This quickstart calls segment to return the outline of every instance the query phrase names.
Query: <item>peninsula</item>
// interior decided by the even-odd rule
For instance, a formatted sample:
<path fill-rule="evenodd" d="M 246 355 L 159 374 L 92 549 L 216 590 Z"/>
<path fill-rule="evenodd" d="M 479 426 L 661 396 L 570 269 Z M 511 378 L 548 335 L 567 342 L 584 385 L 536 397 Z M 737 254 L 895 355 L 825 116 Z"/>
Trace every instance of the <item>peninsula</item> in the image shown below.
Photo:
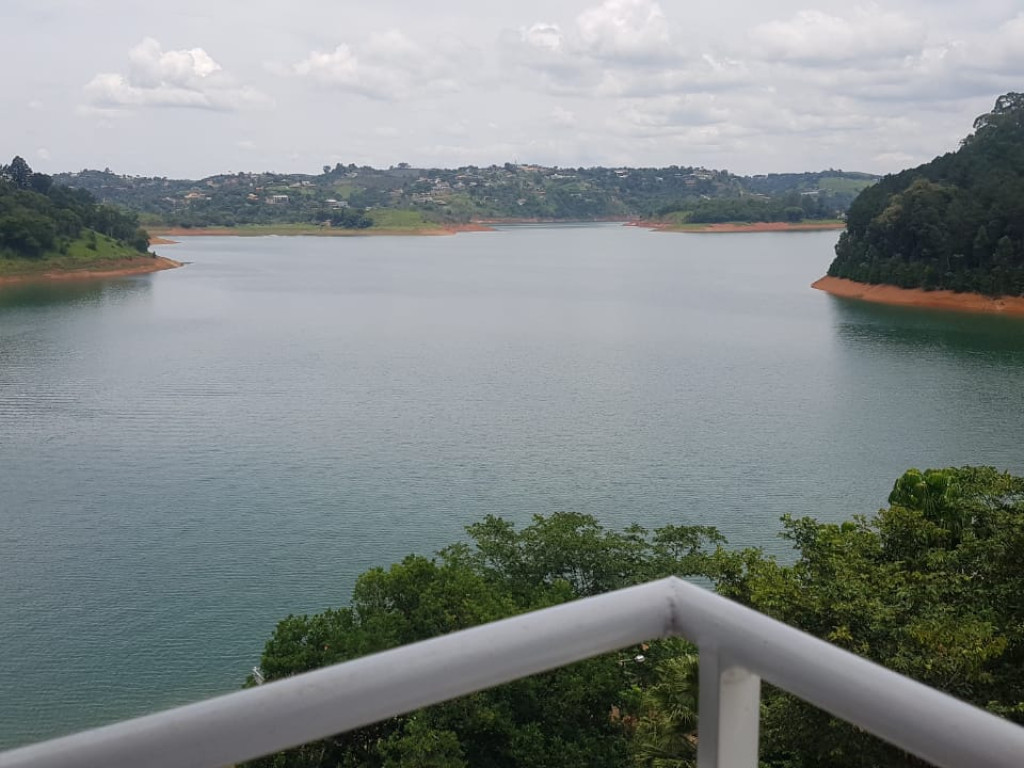
<path fill-rule="evenodd" d="M 178 262 L 149 253 L 149 235 L 139 227 L 137 215 L 100 203 L 88 191 L 71 189 L 53 183 L 51 176 L 33 172 L 23 158 L 16 156 L 9 165 L 0 165 L 0 285 L 34 280 L 79 279 L 142 274 L 182 266 Z"/>
<path fill-rule="evenodd" d="M 1012 92 L 999 97 L 992 111 L 976 118 L 974 132 L 965 138 L 957 151 L 938 157 L 927 164 L 886 177 L 860 194 L 849 207 L 847 230 L 840 236 L 827 277 L 812 286 L 839 296 L 886 303 L 1017 314 L 1024 298 L 1024 94 Z"/>

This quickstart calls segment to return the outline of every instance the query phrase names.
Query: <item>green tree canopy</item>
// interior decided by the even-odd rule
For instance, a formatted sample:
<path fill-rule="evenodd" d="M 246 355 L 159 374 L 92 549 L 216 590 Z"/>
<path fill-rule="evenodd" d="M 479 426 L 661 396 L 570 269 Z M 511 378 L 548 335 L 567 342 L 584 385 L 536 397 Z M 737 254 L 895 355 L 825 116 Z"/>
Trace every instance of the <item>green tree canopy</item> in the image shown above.
<path fill-rule="evenodd" d="M 924 471 L 910 470 L 897 481 L 889 498 L 890 506 L 874 516 L 840 524 L 821 523 L 810 518 L 784 520 L 784 535 L 793 543 L 799 558 L 791 565 L 782 565 L 749 550 L 731 563 L 740 567 L 720 580 L 719 591 L 769 615 L 908 676 L 1001 715 L 1024 723 L 1024 549 L 1024 480 L 984 467 Z M 764 757 L 770 764 L 792 766 L 899 766 L 920 764 L 853 727 L 772 689 L 765 695 Z"/>
<path fill-rule="evenodd" d="M 1024 94 L 1010 92 L 998 98 L 992 111 L 976 119 L 974 133 L 963 141 L 958 151 L 934 159 L 930 163 L 886 177 L 860 194 L 849 208 L 847 229 L 840 237 L 829 274 L 862 282 L 891 284 L 903 287 L 940 288 L 996 295 L 1024 295 Z"/>
<path fill-rule="evenodd" d="M 267 643 L 260 664 L 268 681 L 462 628 L 670 574 L 703 578 L 725 595 L 848 650 L 1002 716 L 1024 722 L 1024 480 L 983 466 L 907 472 L 894 483 L 887 509 L 842 523 L 823 523 L 811 518 L 783 518 L 783 536 L 794 544 L 795 560 L 783 564 L 755 549 L 727 550 L 715 529 L 685 526 L 607 530 L 589 516 L 567 513 L 535 518 L 526 528 L 492 516 L 468 528 L 470 541 L 445 548 L 435 557 L 410 556 L 392 567 L 371 569 L 358 579 L 349 607 L 282 620 Z M 504 767 L 633 766 L 637 768 L 692 768 L 697 744 L 698 666 L 694 648 L 683 640 L 668 640 L 629 649 L 473 695 L 256 761 L 259 766 Z M 777 768 L 917 767 L 922 763 L 768 685 L 762 696 L 762 765 Z"/>
<path fill-rule="evenodd" d="M 87 192 L 54 185 L 50 176 L 33 172 L 23 158 L 15 157 L 9 165 L 0 167 L 0 258 L 24 258 L 37 259 L 58 253 L 65 253 L 72 242 L 81 239 L 95 244 L 96 234 L 103 235 L 116 243 L 142 253 L 148 252 L 148 234 L 139 227 L 138 216 L 106 204 L 100 204 Z"/>
<path fill-rule="evenodd" d="M 392 647 L 669 574 L 709 577 L 715 564 L 714 547 L 722 539 L 713 528 L 670 526 L 651 532 L 636 525 L 622 532 L 608 531 L 587 515 L 563 513 L 535 519 L 523 529 L 493 516 L 469 527 L 470 542 L 450 546 L 433 558 L 410 556 L 389 568 L 372 569 L 358 578 L 349 607 L 310 616 L 290 616 L 279 624 L 267 644 L 259 666 L 268 681 Z M 634 659 L 641 649 L 582 662 L 258 761 L 267 766 L 355 765 L 364 766 L 546 766 L 621 766 L 630 760 L 630 736 L 636 720 L 621 716 L 637 706 L 636 690 L 670 650 L 660 645 L 642 649 L 651 663 L 639 666 Z"/>

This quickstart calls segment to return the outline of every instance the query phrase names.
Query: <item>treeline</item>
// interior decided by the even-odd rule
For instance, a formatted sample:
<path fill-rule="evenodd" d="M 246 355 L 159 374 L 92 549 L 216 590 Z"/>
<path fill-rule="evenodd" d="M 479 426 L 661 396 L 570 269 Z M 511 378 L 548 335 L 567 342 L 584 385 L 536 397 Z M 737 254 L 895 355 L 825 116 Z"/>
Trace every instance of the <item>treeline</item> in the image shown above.
<path fill-rule="evenodd" d="M 753 196 L 701 199 L 679 202 L 659 209 L 658 216 L 663 217 L 673 214 L 683 214 L 687 222 L 696 223 L 755 222 L 797 222 L 807 219 L 831 219 L 841 215 L 841 210 L 828 193 L 806 194 L 791 192 L 777 197 Z"/>
<path fill-rule="evenodd" d="M 136 210 L 151 224 L 189 227 L 295 223 L 358 227 L 378 209 L 414 211 L 430 222 L 457 223 L 477 219 L 523 218 L 561 220 L 653 218 L 661 211 L 689 210 L 703 201 L 727 198 L 733 205 L 750 199 L 786 201 L 784 207 L 802 207 L 807 218 L 840 216 L 858 190 L 871 183 L 874 177 L 837 171 L 745 177 L 723 171 L 683 166 L 656 168 L 556 168 L 508 163 L 486 167 L 468 166 L 454 169 L 413 168 L 404 163 L 388 169 L 339 164 L 323 167 L 323 174 L 242 173 L 220 175 L 197 180 L 121 176 L 107 171 L 83 171 L 58 177 L 66 184 L 86 188 L 104 200 Z M 768 215 L 784 221 L 786 214 L 772 203 L 770 212 L 743 210 L 741 216 Z"/>
<path fill-rule="evenodd" d="M 589 516 L 568 513 L 536 518 L 524 529 L 492 516 L 468 528 L 469 542 L 452 545 L 434 557 L 410 556 L 398 564 L 365 572 L 357 581 L 349 607 L 282 620 L 267 643 L 260 662 L 260 673 L 269 681 L 527 611 L 673 574 L 710 581 L 720 593 L 837 645 L 1016 722 L 1024 723 L 1024 575 L 1019 564 L 1024 548 L 1024 480 L 985 467 L 906 472 L 895 484 L 887 510 L 839 524 L 784 517 L 784 535 L 797 551 L 794 563 L 783 565 L 756 549 L 730 550 L 715 528 L 673 525 L 650 531 L 635 525 L 618 532 L 604 528 Z M 683 640 L 669 640 L 632 647 L 258 760 L 256 766 L 342 766 L 373 768 L 563 768 L 593 767 L 690 768 L 696 764 L 698 680 L 697 649 Z M 859 730 L 768 685 L 762 690 L 761 765 L 770 768 L 916 767 L 923 764 Z"/>
<path fill-rule="evenodd" d="M 96 250 L 97 234 L 143 253 L 148 251 L 148 234 L 139 227 L 137 215 L 98 202 L 89 192 L 53 184 L 51 177 L 33 171 L 22 157 L 15 156 L 9 165 L 0 165 L 0 257 L 37 259 L 54 254 L 66 254 L 74 242 L 84 239 L 86 246 Z"/>
<path fill-rule="evenodd" d="M 374 223 L 365 207 L 348 204 L 344 207 L 336 207 L 337 203 L 327 203 L 322 196 L 313 195 L 307 190 L 285 189 L 281 199 L 275 202 L 270 195 L 252 195 L 247 187 L 225 187 L 211 194 L 183 201 L 171 201 L 160 199 L 150 202 L 127 199 L 126 203 L 142 213 L 154 225 L 186 228 L 251 226 L 282 224 L 304 224 L 356 229 L 368 228 Z"/>
<path fill-rule="evenodd" d="M 890 284 L 903 287 L 977 292 L 989 295 L 1024 295 L 1024 93 L 1009 93 L 998 98 L 992 111 L 975 120 L 974 133 L 964 139 L 958 151 L 944 155 L 920 167 L 889 176 L 860 194 L 849 209 L 847 229 L 840 238 L 829 274 L 862 282 Z"/>

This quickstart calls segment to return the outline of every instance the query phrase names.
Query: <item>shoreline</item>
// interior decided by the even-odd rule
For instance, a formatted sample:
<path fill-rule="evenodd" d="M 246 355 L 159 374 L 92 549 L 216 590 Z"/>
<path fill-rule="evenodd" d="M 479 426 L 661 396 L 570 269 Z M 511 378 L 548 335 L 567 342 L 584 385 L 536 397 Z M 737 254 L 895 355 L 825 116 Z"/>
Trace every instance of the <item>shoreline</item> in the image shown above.
<path fill-rule="evenodd" d="M 439 225 L 435 227 L 352 229 L 311 226 L 279 225 L 244 227 L 197 227 L 193 228 L 171 227 L 156 227 L 147 229 L 151 236 L 151 244 L 174 244 L 179 242 L 169 238 L 194 237 L 204 236 L 211 237 L 254 237 L 277 236 L 349 237 L 370 236 L 446 236 L 466 232 L 476 232 L 495 231 L 493 226 L 485 222 L 471 222 L 464 224 Z"/>
<path fill-rule="evenodd" d="M 958 293 L 948 290 L 926 291 L 918 288 L 910 289 L 887 285 L 876 285 L 861 283 L 843 278 L 825 276 L 814 282 L 811 287 L 837 297 L 897 306 L 1016 316 L 1024 316 L 1024 297 L 1003 297 L 995 298 L 976 293 Z"/>
<path fill-rule="evenodd" d="M 654 231 L 676 233 L 743 233 L 766 232 L 822 231 L 846 229 L 846 222 L 832 221 L 809 221 L 796 223 L 784 222 L 732 222 L 697 224 L 678 224 L 640 221 L 626 225 L 645 227 Z"/>
<path fill-rule="evenodd" d="M 160 256 L 145 258 L 144 263 L 131 263 L 135 260 L 121 260 L 109 263 L 109 268 L 104 268 L 99 265 L 71 270 L 53 270 L 13 275 L 0 275 L 0 286 L 36 282 L 70 281 L 132 276 L 152 273 L 182 267 L 183 263 Z"/>

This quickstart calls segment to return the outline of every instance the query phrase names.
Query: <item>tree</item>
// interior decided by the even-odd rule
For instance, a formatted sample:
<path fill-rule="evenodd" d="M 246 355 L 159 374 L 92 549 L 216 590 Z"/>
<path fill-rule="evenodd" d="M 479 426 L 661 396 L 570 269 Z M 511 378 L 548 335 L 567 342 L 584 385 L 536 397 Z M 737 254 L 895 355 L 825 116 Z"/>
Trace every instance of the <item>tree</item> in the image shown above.
<path fill-rule="evenodd" d="M 137 215 L 106 205 L 98 205 L 92 195 L 83 190 L 71 190 L 55 184 L 50 176 L 34 172 L 21 157 L 15 157 L 9 165 L 0 167 L 0 258 L 43 258 L 57 253 L 67 254 L 72 243 L 78 239 L 89 249 L 98 250 L 97 229 L 119 244 L 143 252 L 148 251 L 148 235 L 138 227 Z M 133 254 L 122 249 L 122 255 L 127 257 Z"/>
<path fill-rule="evenodd" d="M 607 531 L 590 516 L 563 513 L 537 518 L 522 530 L 501 518 L 489 517 L 468 529 L 472 544 L 455 544 L 441 551 L 435 559 L 412 555 L 387 569 L 375 568 L 359 576 L 349 607 L 312 616 L 289 617 L 280 623 L 267 644 L 259 665 L 267 681 L 407 643 L 671 573 L 708 576 L 715 559 L 709 548 L 722 539 L 713 528 L 670 526 L 652 533 L 635 525 L 623 532 Z M 260 760 L 262 766 L 358 765 L 363 766 L 460 766 L 572 768 L 581 765 L 616 767 L 628 762 L 632 720 L 620 716 L 636 703 L 636 690 L 652 683 L 654 671 L 631 662 L 638 650 L 585 661 Z M 654 663 L 677 650 L 676 646 L 658 644 L 645 650 Z"/>
<path fill-rule="evenodd" d="M 887 510 L 839 524 L 784 517 L 784 535 L 796 548 L 796 562 L 784 565 L 754 549 L 727 551 L 715 529 L 683 526 L 607 531 L 591 517 L 566 512 L 538 518 L 522 529 L 493 516 L 469 527 L 470 542 L 451 545 L 433 558 L 411 556 L 389 568 L 375 568 L 358 578 L 350 607 L 282 620 L 267 643 L 260 665 L 268 681 L 449 631 L 673 573 L 711 579 L 723 594 L 846 649 L 1017 722 L 1024 722 L 1024 485 L 1024 480 L 984 466 L 907 472 L 894 483 Z M 695 760 L 698 665 L 694 646 L 676 638 L 596 658 L 261 759 L 260 766 L 366 766 L 372 768 L 513 768 L 634 765 L 638 768 L 690 768 Z M 774 768 L 918 767 L 922 763 L 787 694 L 766 686 L 762 698 L 762 764 Z"/>
<path fill-rule="evenodd" d="M 725 594 L 785 622 L 934 687 L 1019 722 L 1024 722 L 1024 578 L 1019 566 L 1024 560 L 1024 480 L 985 467 L 906 472 L 895 484 L 888 509 L 841 524 L 820 523 L 812 519 L 784 519 L 785 536 L 794 543 L 799 559 L 786 567 L 749 549 L 725 568 L 718 587 Z M 788 695 L 769 688 L 764 697 L 763 759 L 769 764 L 801 768 L 805 766 L 909 766 L 921 763 Z"/>
<path fill-rule="evenodd" d="M 657 670 L 657 682 L 647 690 L 640 692 L 639 717 L 633 741 L 634 765 L 638 768 L 693 768 L 696 763 L 698 702 L 699 698 L 698 677 L 699 660 L 695 649 L 688 645 L 679 653 L 661 664 Z"/>
<path fill-rule="evenodd" d="M 32 258 L 41 256 L 55 245 L 56 228 L 53 220 L 43 214 L 28 210 L 22 209 L 17 211 L 0 215 L 0 251 L 9 250 L 16 254 Z"/>
<path fill-rule="evenodd" d="M 860 194 L 850 207 L 847 230 L 840 236 L 829 274 L 861 281 L 875 281 L 910 287 L 946 287 L 995 295 L 1006 293 L 1019 294 L 1024 265 L 1024 198 L 1024 94 L 1010 92 L 998 98 L 993 111 L 977 119 L 974 131 L 956 152 L 938 157 L 926 164 L 886 177 Z M 1003 237 L 1009 238 L 994 259 L 994 250 Z M 880 259 L 867 258 L 871 251 L 882 255 Z"/>
<path fill-rule="evenodd" d="M 5 172 L 6 177 L 18 188 L 28 190 L 33 173 L 26 161 L 21 156 L 15 156 L 9 166 L 6 167 Z"/>
<path fill-rule="evenodd" d="M 973 125 L 976 134 L 991 128 L 1014 123 L 1020 126 L 1024 113 L 1024 93 L 1010 92 L 997 98 L 992 111 L 976 118 Z"/>

